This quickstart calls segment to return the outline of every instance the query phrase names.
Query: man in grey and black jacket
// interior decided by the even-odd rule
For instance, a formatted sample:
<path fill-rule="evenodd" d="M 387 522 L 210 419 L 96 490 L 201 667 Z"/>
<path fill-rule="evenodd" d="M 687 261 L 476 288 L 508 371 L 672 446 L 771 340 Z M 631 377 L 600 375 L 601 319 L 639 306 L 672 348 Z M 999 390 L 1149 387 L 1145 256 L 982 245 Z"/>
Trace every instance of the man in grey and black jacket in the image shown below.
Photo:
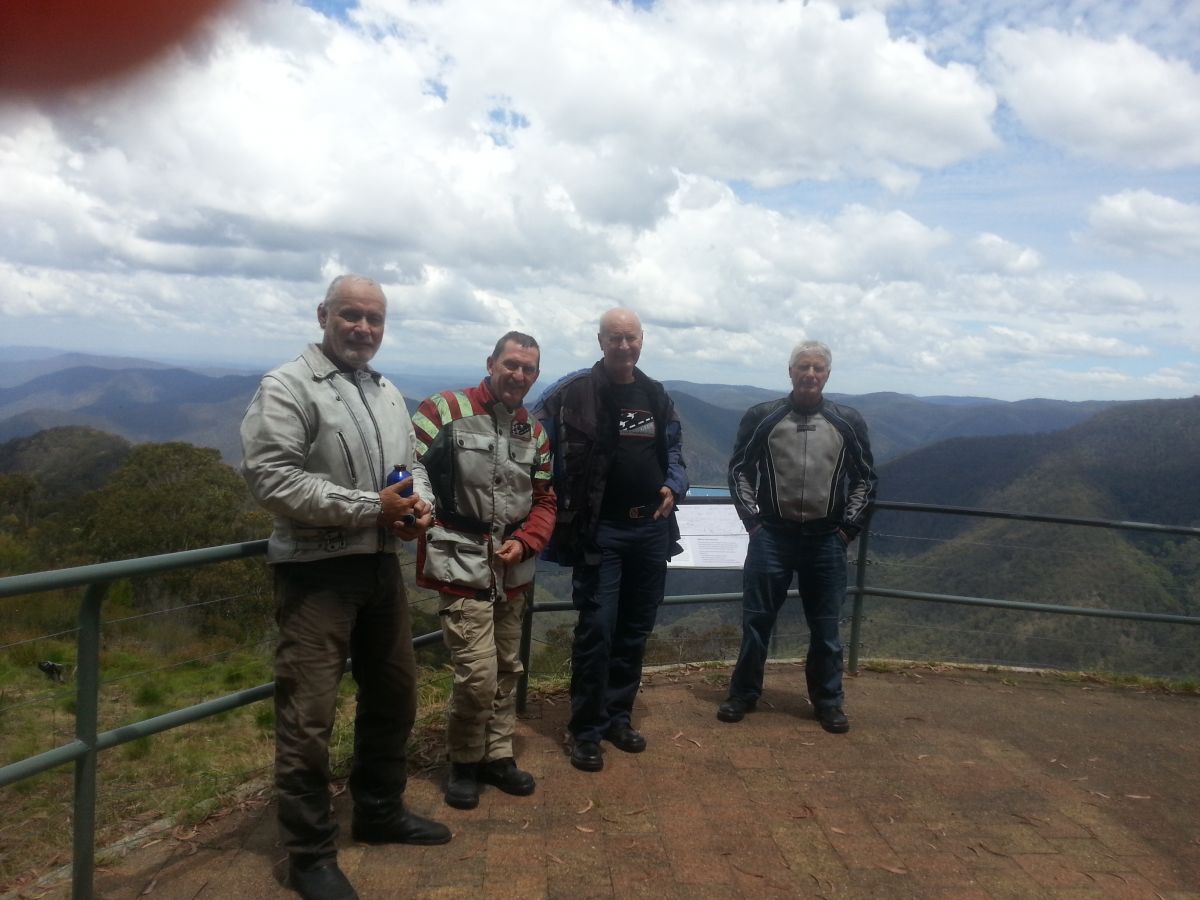
<path fill-rule="evenodd" d="M 336 862 L 337 827 L 330 814 L 328 747 L 345 660 L 351 656 L 357 692 L 353 761 L 350 778 L 354 839 L 366 843 L 440 844 L 450 840 L 449 829 L 405 809 L 406 746 L 416 713 L 416 674 L 408 603 L 397 556 L 398 539 L 412 540 L 430 526 L 432 492 L 423 467 L 416 461 L 414 432 L 401 391 L 368 365 L 382 343 L 387 302 L 377 282 L 353 274 L 334 279 L 317 311 L 323 341 L 265 375 L 242 421 L 243 474 L 255 498 L 276 517 L 267 552 L 273 571 L 279 638 L 275 657 L 276 789 L 281 842 L 289 855 L 287 883 L 304 898 L 347 900 L 358 896 Z M 399 463 L 411 469 L 412 497 L 401 496 L 409 480 L 387 487 L 386 476 Z"/>
<path fill-rule="evenodd" d="M 722 721 L 737 722 L 755 708 L 762 690 L 770 636 L 794 574 L 798 576 L 798 588 L 811 635 L 806 664 L 807 687 L 817 720 L 826 731 L 843 734 L 850 727 L 843 710 L 843 652 L 838 625 L 847 585 L 846 567 L 847 547 L 865 523 L 877 487 L 865 421 L 856 410 L 824 399 L 823 390 L 831 370 L 831 351 L 818 341 L 803 341 L 792 350 L 788 371 L 794 389 L 787 397 L 753 406 L 741 420 L 729 468 L 729 487 L 736 509 L 750 537 L 743 577 L 743 638 L 727 698 L 716 713 Z"/>

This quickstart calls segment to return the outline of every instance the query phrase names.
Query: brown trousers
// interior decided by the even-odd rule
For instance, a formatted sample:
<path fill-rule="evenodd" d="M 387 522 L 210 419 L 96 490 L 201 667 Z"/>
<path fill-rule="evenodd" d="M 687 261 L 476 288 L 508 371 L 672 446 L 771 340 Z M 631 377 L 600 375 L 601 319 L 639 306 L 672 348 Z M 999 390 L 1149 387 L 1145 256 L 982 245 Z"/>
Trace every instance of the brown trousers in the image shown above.
<path fill-rule="evenodd" d="M 351 671 L 357 685 L 353 765 L 349 782 L 357 816 L 383 820 L 400 811 L 406 782 L 406 748 L 416 713 L 416 675 L 409 608 L 397 555 L 385 553 L 274 565 L 274 582 L 279 639 L 275 659 L 276 764 L 275 777 L 281 842 L 291 855 L 333 856 L 338 829 L 331 816 L 329 747 L 339 686 L 347 657 L 353 658 Z"/>

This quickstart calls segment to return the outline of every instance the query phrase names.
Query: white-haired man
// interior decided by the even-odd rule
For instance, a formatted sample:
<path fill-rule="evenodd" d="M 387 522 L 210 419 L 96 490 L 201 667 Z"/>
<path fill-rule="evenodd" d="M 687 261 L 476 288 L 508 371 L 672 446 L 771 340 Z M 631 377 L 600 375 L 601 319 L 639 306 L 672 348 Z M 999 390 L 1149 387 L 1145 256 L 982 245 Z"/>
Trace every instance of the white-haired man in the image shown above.
<path fill-rule="evenodd" d="M 847 586 L 847 547 L 864 524 L 877 487 L 865 420 L 855 409 L 826 400 L 822 392 L 831 372 L 832 352 L 819 341 L 803 341 L 793 349 L 788 366 L 792 389 L 788 396 L 754 406 L 746 412 L 740 424 L 728 470 L 729 489 L 735 506 L 750 538 L 743 574 L 743 637 L 727 700 L 719 706 L 717 717 L 724 722 L 737 722 L 755 708 L 762 690 L 770 636 L 794 574 L 810 633 L 806 667 L 807 688 L 817 720 L 826 731 L 844 734 L 850 727 L 844 711 L 843 656 L 838 624 Z"/>
<path fill-rule="evenodd" d="M 265 376 L 242 421 L 243 474 L 255 497 L 275 518 L 267 556 L 273 570 L 279 638 L 275 657 L 276 789 L 281 842 L 289 855 L 287 884 L 308 900 L 349 900 L 358 896 L 336 863 L 337 826 L 330 815 L 329 741 L 346 657 L 351 657 L 357 692 L 353 761 L 349 783 L 354 805 L 352 827 L 355 839 L 365 843 L 439 844 L 451 840 L 448 828 L 405 809 L 406 746 L 416 714 L 416 675 L 409 608 L 397 554 L 397 539 L 414 539 L 430 526 L 432 492 L 424 469 L 416 459 L 414 432 L 401 391 L 368 365 L 382 343 L 388 304 L 379 284 L 360 275 L 336 277 L 316 310 L 323 340 Z M 411 470 L 412 497 L 401 496 L 409 480 L 386 487 L 386 476 L 399 463 Z"/>

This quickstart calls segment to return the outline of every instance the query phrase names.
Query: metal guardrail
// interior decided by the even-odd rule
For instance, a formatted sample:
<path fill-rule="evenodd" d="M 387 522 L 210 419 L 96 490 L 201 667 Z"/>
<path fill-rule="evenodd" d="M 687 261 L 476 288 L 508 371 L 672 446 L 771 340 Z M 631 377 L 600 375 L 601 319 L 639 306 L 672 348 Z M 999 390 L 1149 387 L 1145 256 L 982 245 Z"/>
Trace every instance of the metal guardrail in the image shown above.
<path fill-rule="evenodd" d="M 1016 601 L 1011 601 L 898 590 L 866 585 L 870 534 L 869 521 L 859 536 L 855 585 L 847 591 L 854 596 L 848 667 L 853 674 L 858 672 L 863 599 L 868 596 L 968 605 L 1104 618 L 1200 626 L 1200 617 Z M 885 510 L 990 518 L 1082 527 L 1170 534 L 1200 538 L 1200 528 L 1088 518 L 996 511 L 971 508 L 890 501 L 876 501 L 870 514 Z"/>
<path fill-rule="evenodd" d="M 870 596 L 1092 617 L 1200 626 L 1200 617 L 1155 613 L 949 595 L 871 586 L 866 583 L 870 542 L 870 520 L 858 536 L 855 583 L 846 590 L 853 599 L 847 668 L 852 673 L 858 673 L 864 598 Z M 1075 526 L 1179 535 L 1200 538 L 1200 528 L 1136 522 L 988 510 L 983 509 L 890 501 L 876 501 L 870 514 L 884 510 L 989 518 Z M 569 603 L 558 601 L 548 603 L 530 604 L 526 607 L 520 655 L 525 671 L 518 686 L 517 709 L 524 713 L 527 703 L 532 624 L 534 613 L 569 610 L 574 607 Z M 741 601 L 741 592 L 665 597 L 662 605 Z M 730 504 L 728 496 L 689 496 L 685 503 Z M 788 597 L 797 597 L 797 591 L 790 591 Z"/>
<path fill-rule="evenodd" d="M 77 654 L 75 739 L 70 743 L 0 768 L 0 788 L 69 762 L 75 764 L 72 875 L 72 896 L 78 900 L 90 900 L 93 894 L 97 754 L 104 750 L 267 698 L 274 693 L 272 682 L 103 732 L 98 732 L 100 610 L 109 586 L 118 580 L 265 555 L 267 541 L 261 540 L 128 560 L 0 578 L 0 598 L 80 587 L 86 588 L 80 607 Z M 871 596 L 1186 625 L 1200 625 L 1200 617 L 955 596 L 870 586 L 866 582 L 870 534 L 869 527 L 863 530 L 858 541 L 856 583 L 846 591 L 854 600 L 851 624 L 849 670 L 857 672 L 864 597 Z M 968 508 L 879 501 L 873 509 L 993 518 L 1200 537 L 1200 528 L 1006 512 Z M 525 611 L 520 649 L 524 672 L 518 686 L 518 710 L 525 710 L 530 672 L 533 616 L 538 613 L 573 610 L 571 602 L 529 603 Z M 740 601 L 740 592 L 679 595 L 664 598 L 665 606 Z M 440 631 L 414 637 L 414 647 L 440 641 Z M 704 497 L 689 502 L 728 503 L 724 497 Z"/>
<path fill-rule="evenodd" d="M 74 763 L 72 858 L 72 898 L 90 900 L 93 895 L 98 754 L 104 750 L 271 697 L 274 692 L 274 681 L 103 732 L 98 732 L 100 612 L 110 584 L 119 580 L 265 555 L 268 541 L 261 540 L 146 557 L 0 578 L 0 598 L 81 587 L 86 588 L 80 607 L 77 642 L 75 739 L 69 743 L 0 768 L 0 788 L 67 763 Z M 440 630 L 413 638 L 414 648 L 442 640 Z"/>

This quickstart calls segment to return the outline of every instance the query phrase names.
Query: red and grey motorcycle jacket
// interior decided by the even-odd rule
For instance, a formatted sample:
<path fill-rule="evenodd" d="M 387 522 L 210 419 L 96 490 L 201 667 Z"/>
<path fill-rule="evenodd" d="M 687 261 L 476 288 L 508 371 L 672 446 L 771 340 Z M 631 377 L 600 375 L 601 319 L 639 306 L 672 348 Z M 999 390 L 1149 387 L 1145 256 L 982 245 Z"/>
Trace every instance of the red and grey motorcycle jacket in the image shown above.
<path fill-rule="evenodd" d="M 424 400 L 412 417 L 416 438 L 416 454 L 428 474 L 435 500 L 434 523 L 419 542 L 416 580 L 419 585 L 462 596 L 514 597 L 526 589 L 533 579 L 537 555 L 545 547 L 554 529 L 556 501 L 551 484 L 551 448 L 543 427 L 523 406 L 511 411 L 491 393 L 487 377 L 477 387 L 456 391 L 444 391 Z M 506 566 L 495 553 L 509 537 L 520 542 L 524 549 L 522 562 Z"/>

